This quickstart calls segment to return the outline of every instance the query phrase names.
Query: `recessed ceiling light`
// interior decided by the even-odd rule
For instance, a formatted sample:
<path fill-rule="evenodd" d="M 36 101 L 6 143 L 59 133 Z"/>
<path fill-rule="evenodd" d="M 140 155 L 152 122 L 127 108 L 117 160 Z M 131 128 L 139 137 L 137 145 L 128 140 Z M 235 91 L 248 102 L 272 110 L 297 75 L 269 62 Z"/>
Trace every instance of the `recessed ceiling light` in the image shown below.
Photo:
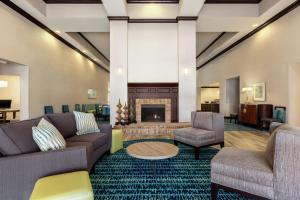
<path fill-rule="evenodd" d="M 95 61 L 98 61 L 98 59 L 96 58 L 92 59 Z"/>
<path fill-rule="evenodd" d="M 84 53 L 88 52 L 86 50 L 82 50 L 83 54 Z"/>
<path fill-rule="evenodd" d="M 254 28 L 258 26 L 258 24 L 253 24 L 252 27 L 254 27 Z"/>
<path fill-rule="evenodd" d="M 62 32 L 60 30 L 56 30 L 55 33 L 60 34 Z"/>

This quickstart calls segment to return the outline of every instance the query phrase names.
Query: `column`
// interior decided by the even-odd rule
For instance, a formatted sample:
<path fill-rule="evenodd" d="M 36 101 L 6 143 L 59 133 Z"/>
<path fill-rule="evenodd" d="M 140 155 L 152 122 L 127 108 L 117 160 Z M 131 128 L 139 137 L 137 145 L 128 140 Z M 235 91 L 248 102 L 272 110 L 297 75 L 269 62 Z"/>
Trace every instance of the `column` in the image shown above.
<path fill-rule="evenodd" d="M 178 23 L 178 67 L 179 91 L 179 122 L 191 122 L 191 112 L 196 110 L 196 103 L 197 99 L 196 94 L 196 20 L 179 20 Z"/>

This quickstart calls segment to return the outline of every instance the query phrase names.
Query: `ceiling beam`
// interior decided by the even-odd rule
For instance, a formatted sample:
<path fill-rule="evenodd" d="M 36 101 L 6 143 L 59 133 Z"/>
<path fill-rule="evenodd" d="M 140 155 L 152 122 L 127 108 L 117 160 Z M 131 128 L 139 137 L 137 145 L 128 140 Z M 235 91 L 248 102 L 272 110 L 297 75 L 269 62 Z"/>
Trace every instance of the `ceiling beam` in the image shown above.
<path fill-rule="evenodd" d="M 196 58 L 197 59 L 203 54 L 212 46 L 227 32 L 222 32 L 218 37 L 214 39 L 211 43 L 198 54 Z"/>
<path fill-rule="evenodd" d="M 109 62 L 111 61 L 96 47 L 89 39 L 88 39 L 80 32 L 77 33 L 93 48 L 106 60 Z"/>
<path fill-rule="evenodd" d="M 125 0 L 102 0 L 103 4 L 104 7 L 106 11 L 108 16 L 127 16 L 127 4 Z"/>
<path fill-rule="evenodd" d="M 215 55 L 199 66 L 198 65 L 197 70 L 201 69 L 203 67 L 214 60 L 226 53 L 241 43 L 245 41 L 257 33 L 261 30 L 268 26 L 279 19 L 295 9 L 300 5 L 300 0 L 298 0 L 296 1 L 287 7 L 271 18 L 264 23 L 253 30 L 235 42 L 224 49 L 220 52 Z"/>
<path fill-rule="evenodd" d="M 258 4 L 263 0 L 206 0 L 205 3 L 208 4 Z"/>
<path fill-rule="evenodd" d="M 179 2 L 179 0 L 127 0 L 127 3 L 157 3 L 161 4 L 166 3 L 178 4 Z"/>
<path fill-rule="evenodd" d="M 109 73 L 109 70 L 97 62 L 95 61 L 89 56 L 84 53 L 76 47 L 69 42 L 53 31 L 48 27 L 35 18 L 31 15 L 15 4 L 9 0 L 0 0 L 0 2 L 2 2 L 7 6 L 28 20 L 42 29 L 47 32 L 70 48 L 77 52 L 87 59 L 94 63 L 95 65 L 99 67 L 105 71 Z"/>
<path fill-rule="evenodd" d="M 204 1 L 206 0 L 181 0 L 179 5 L 178 16 L 198 16 L 204 4 Z"/>
<path fill-rule="evenodd" d="M 100 0 L 44 0 L 45 3 L 50 4 L 100 4 L 103 2 Z"/>

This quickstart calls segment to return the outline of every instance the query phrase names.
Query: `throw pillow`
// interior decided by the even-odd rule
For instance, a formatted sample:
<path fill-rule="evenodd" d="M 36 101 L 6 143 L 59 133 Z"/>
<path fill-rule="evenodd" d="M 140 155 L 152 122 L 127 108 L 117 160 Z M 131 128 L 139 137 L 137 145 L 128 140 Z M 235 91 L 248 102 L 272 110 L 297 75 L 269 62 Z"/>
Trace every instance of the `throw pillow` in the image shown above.
<path fill-rule="evenodd" d="M 43 118 L 42 118 L 38 125 L 39 126 L 36 126 L 32 127 L 33 134 L 33 138 L 36 143 L 42 152 L 43 151 L 53 150 L 64 149 L 66 146 L 66 144 L 65 140 L 59 131 L 49 122 Z"/>
<path fill-rule="evenodd" d="M 75 116 L 75 118 L 77 129 L 77 133 L 75 134 L 80 135 L 87 134 L 89 133 L 100 132 L 99 128 L 98 127 L 97 123 L 93 114 L 91 113 L 86 113 L 74 111 L 73 112 Z"/>

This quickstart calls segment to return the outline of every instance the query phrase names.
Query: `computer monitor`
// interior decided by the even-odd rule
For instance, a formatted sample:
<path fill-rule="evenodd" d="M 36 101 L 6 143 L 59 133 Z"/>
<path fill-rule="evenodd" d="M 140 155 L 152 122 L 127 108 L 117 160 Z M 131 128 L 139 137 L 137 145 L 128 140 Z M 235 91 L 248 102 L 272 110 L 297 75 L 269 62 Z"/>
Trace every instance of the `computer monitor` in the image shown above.
<path fill-rule="evenodd" d="M 11 104 L 12 100 L 1 100 L 0 98 L 0 109 L 7 109 L 11 108 Z"/>

